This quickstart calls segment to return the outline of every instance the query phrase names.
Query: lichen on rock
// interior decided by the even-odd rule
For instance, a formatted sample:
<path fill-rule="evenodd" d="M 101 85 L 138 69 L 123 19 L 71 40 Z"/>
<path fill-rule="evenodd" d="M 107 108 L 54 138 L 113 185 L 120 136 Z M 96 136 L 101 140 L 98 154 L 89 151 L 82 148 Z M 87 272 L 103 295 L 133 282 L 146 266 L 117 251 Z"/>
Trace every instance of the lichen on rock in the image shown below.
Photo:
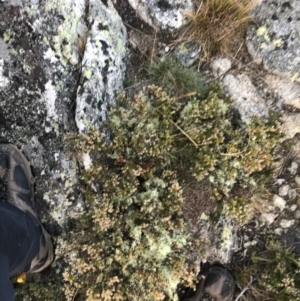
<path fill-rule="evenodd" d="M 129 0 L 130 5 L 135 9 L 137 13 L 145 22 L 154 27 L 158 29 L 163 29 L 172 30 L 177 29 L 186 24 L 187 20 L 186 16 L 184 15 L 184 11 L 192 11 L 194 7 L 193 6 L 193 1 L 189 0 Z"/>
<path fill-rule="evenodd" d="M 300 12 L 300 2 L 296 0 L 285 1 L 287 0 L 279 0 L 275 1 L 264 1 L 253 10 L 253 17 L 256 25 L 251 27 L 248 32 L 247 39 L 247 43 L 248 49 L 253 58 L 263 63 L 264 68 L 272 73 L 287 77 L 299 81 L 300 53 L 300 47 L 299 31 L 300 21 L 298 17 Z"/>
<path fill-rule="evenodd" d="M 89 6 L 89 15 L 86 19 L 90 25 L 90 29 L 87 33 L 87 40 L 82 63 L 82 73 L 79 86 L 77 92 L 75 117 L 77 126 L 80 132 L 86 131 L 93 126 L 99 125 L 99 122 L 105 120 L 108 108 L 114 104 L 118 92 L 122 86 L 125 69 L 126 43 L 127 36 L 125 28 L 119 16 L 113 7 L 110 1 L 108 7 L 104 5 L 101 1 L 90 1 Z"/>

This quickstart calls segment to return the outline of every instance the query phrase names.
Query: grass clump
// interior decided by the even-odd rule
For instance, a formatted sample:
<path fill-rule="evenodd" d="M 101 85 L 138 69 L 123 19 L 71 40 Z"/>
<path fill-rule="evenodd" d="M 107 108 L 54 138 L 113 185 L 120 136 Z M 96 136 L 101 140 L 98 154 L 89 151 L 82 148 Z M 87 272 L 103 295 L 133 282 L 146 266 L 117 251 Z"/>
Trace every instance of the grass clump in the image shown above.
<path fill-rule="evenodd" d="M 268 239 L 264 246 L 264 250 L 258 250 L 258 246 L 252 251 L 251 262 L 249 266 L 243 266 L 236 275 L 239 283 L 243 286 L 246 286 L 252 276 L 253 282 L 245 295 L 242 299 L 252 301 L 264 300 L 269 301 L 296 301 L 300 299 L 300 259 L 299 255 L 295 255 L 290 248 L 284 247 L 278 240 L 272 239 Z"/>
<path fill-rule="evenodd" d="M 178 284 L 183 282 L 190 287 L 194 279 L 193 266 L 188 260 L 187 251 L 195 247 L 182 214 L 182 186 L 187 178 L 192 177 L 198 180 L 210 180 L 214 188 L 220 195 L 224 195 L 237 184 L 254 185 L 256 177 L 253 175 L 269 167 L 276 139 L 279 135 L 274 120 L 271 126 L 254 118 L 252 122 L 244 128 L 235 129 L 232 125 L 230 102 L 216 87 L 204 96 L 197 95 L 179 100 L 173 97 L 157 86 L 150 86 L 130 100 L 121 94 L 118 106 L 112 109 L 102 129 L 93 129 L 88 133 L 72 138 L 71 143 L 82 157 L 89 155 L 92 159 L 92 166 L 83 172 L 83 191 L 87 201 L 89 212 L 85 217 L 81 230 L 75 233 L 63 250 L 65 266 L 63 275 L 67 300 L 72 300 L 76 291 L 90 300 L 178 300 L 175 292 Z M 263 160 L 252 160 L 260 156 Z"/>
<path fill-rule="evenodd" d="M 214 55 L 219 53 L 230 52 L 236 44 L 235 42 L 242 37 L 245 32 L 245 28 L 251 19 L 249 14 L 252 7 L 252 0 L 246 0 L 242 1 L 238 0 L 205 0 L 200 2 L 198 9 L 194 12 L 185 13 L 190 20 L 182 35 L 182 38 L 192 41 L 196 41 L 202 45 L 205 57 L 209 58 Z"/>
<path fill-rule="evenodd" d="M 175 96 L 180 97 L 187 94 L 205 94 L 208 90 L 208 86 L 206 83 L 206 79 L 203 74 L 199 73 L 195 68 L 187 68 L 177 61 L 168 57 L 166 57 L 158 62 L 152 62 L 148 69 L 148 74 L 150 78 L 152 83 L 163 88 L 170 96 Z"/>

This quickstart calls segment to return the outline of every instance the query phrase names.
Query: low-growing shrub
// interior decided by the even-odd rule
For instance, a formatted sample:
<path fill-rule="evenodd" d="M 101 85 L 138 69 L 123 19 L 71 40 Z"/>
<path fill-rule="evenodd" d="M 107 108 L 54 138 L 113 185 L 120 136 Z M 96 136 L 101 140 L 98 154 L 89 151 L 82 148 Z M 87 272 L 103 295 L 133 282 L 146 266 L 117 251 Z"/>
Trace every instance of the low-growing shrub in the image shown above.
<path fill-rule="evenodd" d="M 187 252 L 192 247 L 192 240 L 182 214 L 182 185 L 186 178 L 193 176 L 198 180 L 209 179 L 215 188 L 217 195 L 226 195 L 235 184 L 255 185 L 254 172 L 260 173 L 271 164 L 276 140 L 279 136 L 275 121 L 264 122 L 254 118 L 252 122 L 244 128 L 234 129 L 231 120 L 230 101 L 216 88 L 212 88 L 210 92 L 204 96 L 189 97 L 179 100 L 175 97 L 171 97 L 159 87 L 150 86 L 132 99 L 127 99 L 124 94 L 119 97 L 118 105 L 109 112 L 108 122 L 103 125 L 103 129 L 93 129 L 88 133 L 71 139 L 72 144 L 83 158 L 90 156 L 93 164 L 83 172 L 84 191 L 89 210 L 88 218 L 90 225 L 72 239 L 66 248 L 65 257 L 66 267 L 64 273 L 66 296 L 72 296 L 72 292 L 84 290 L 90 300 L 176 300 L 176 286 L 183 281 L 191 285 L 194 278 L 193 267 L 188 261 Z"/>
<path fill-rule="evenodd" d="M 248 284 L 252 276 L 252 282 L 244 296 L 244 300 L 255 301 L 263 300 L 270 301 L 296 301 L 300 299 L 300 257 L 291 251 L 292 249 L 284 247 L 277 239 L 266 239 L 264 246 L 262 247 L 255 246 L 251 252 L 251 261 L 247 265 L 241 264 L 236 274 L 236 278 L 239 285 L 243 287 Z"/>

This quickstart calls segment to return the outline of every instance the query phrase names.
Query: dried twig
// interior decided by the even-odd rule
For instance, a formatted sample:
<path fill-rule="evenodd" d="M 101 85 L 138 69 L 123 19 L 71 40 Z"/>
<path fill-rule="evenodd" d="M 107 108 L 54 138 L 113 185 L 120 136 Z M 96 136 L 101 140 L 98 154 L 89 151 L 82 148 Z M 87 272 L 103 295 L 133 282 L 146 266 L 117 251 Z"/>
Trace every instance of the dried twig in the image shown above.
<path fill-rule="evenodd" d="M 236 301 L 238 301 L 245 293 L 250 287 L 253 281 L 252 275 L 250 279 L 250 280 L 246 287 L 242 290 L 235 300 Z"/>

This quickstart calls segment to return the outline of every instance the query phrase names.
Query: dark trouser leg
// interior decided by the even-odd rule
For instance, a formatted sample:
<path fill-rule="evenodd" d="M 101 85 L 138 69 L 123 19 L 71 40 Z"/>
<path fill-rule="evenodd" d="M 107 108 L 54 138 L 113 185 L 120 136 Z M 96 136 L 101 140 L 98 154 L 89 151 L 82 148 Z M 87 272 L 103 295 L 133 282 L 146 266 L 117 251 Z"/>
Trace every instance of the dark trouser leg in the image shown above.
<path fill-rule="evenodd" d="M 7 257 L 0 253 L 0 300 L 3 301 L 14 301 L 14 295 L 13 286 L 9 278 L 9 263 Z"/>
<path fill-rule="evenodd" d="M 11 204 L 6 202 L 0 202 L 0 253 L 7 257 L 9 264 L 9 276 L 19 275 L 23 272 L 27 272 L 30 268 L 31 263 L 34 257 L 39 253 L 40 245 L 40 239 L 42 231 L 40 224 L 31 214 L 27 212 L 25 213 L 18 208 Z"/>

